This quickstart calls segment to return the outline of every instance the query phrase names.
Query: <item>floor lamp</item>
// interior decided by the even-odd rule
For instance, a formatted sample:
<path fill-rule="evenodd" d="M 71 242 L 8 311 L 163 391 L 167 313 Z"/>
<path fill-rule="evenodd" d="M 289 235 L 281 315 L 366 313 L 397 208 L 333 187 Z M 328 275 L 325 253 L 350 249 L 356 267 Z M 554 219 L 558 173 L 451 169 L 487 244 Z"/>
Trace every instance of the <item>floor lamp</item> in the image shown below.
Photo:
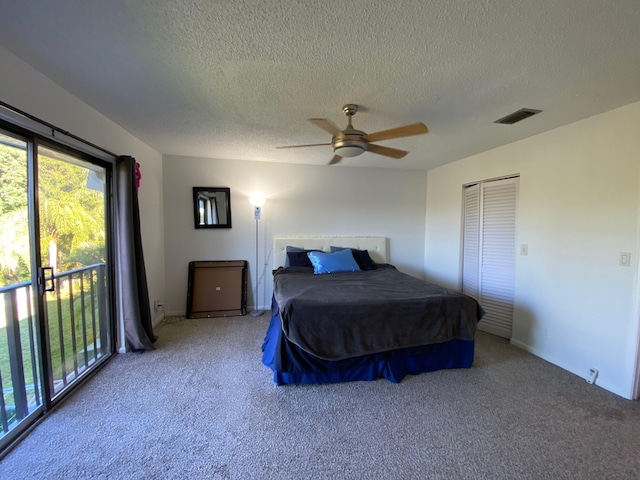
<path fill-rule="evenodd" d="M 255 275 L 255 283 L 254 310 L 250 311 L 250 316 L 256 317 L 264 314 L 264 311 L 258 309 L 258 296 L 259 276 L 258 259 L 259 261 L 258 252 L 259 239 L 258 232 L 258 225 L 261 215 L 261 209 L 265 202 L 265 198 L 258 196 L 249 197 L 249 201 L 254 209 L 254 213 L 256 237 L 256 241 L 255 246 L 256 250 Z"/>

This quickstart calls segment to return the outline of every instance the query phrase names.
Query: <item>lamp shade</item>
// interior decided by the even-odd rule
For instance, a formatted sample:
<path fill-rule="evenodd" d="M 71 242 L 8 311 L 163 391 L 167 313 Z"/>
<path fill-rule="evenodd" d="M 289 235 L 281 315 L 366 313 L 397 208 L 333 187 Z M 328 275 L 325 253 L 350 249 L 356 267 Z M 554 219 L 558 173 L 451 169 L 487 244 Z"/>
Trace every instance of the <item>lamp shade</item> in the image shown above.
<path fill-rule="evenodd" d="M 255 207 L 260 207 L 264 205 L 266 200 L 265 198 L 259 195 L 256 195 L 249 198 L 249 200 L 250 204 Z"/>

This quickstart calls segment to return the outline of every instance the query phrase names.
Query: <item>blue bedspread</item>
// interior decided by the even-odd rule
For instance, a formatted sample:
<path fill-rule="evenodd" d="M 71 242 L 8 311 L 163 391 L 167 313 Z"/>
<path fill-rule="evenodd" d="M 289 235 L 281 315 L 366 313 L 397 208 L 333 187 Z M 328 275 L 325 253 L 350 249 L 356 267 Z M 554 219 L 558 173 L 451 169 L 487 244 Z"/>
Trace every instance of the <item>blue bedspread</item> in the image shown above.
<path fill-rule="evenodd" d="M 416 375 L 420 373 L 444 369 L 472 367 L 474 355 L 474 340 L 466 340 L 456 339 L 444 342 L 383 352 L 334 361 L 321 359 L 303 350 L 288 340 L 283 332 L 277 301 L 274 296 L 272 302 L 271 321 L 262 346 L 263 353 L 262 362 L 273 371 L 274 382 L 279 385 L 305 383 L 303 384 L 335 383 L 362 380 L 368 381 L 384 378 L 396 383 L 400 382 L 407 374 Z"/>

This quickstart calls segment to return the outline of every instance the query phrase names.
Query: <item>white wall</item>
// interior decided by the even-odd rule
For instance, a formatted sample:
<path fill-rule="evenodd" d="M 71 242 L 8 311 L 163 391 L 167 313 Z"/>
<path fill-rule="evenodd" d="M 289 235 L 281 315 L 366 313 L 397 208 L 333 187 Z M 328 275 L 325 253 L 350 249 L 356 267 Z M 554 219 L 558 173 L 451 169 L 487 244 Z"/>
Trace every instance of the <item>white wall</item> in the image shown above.
<path fill-rule="evenodd" d="M 631 397 L 638 337 L 638 259 L 640 240 L 640 137 L 636 131 L 640 120 L 640 102 L 426 172 L 338 167 L 275 164 L 180 157 L 161 158 L 160 154 L 8 52 L 0 46 L 0 89 L 2 100 L 115 153 L 133 155 L 142 165 L 140 199 L 142 232 L 151 301 L 163 300 L 169 313 L 185 312 L 188 261 L 210 259 L 248 259 L 253 267 L 255 225 L 247 198 L 258 191 L 268 197 L 261 222 L 260 308 L 267 307 L 271 296 L 271 262 L 264 262 L 265 249 L 270 257 L 271 238 L 276 235 L 381 235 L 390 238 L 390 261 L 407 273 L 428 278 L 458 288 L 460 267 L 461 188 L 464 183 L 516 173 L 521 174 L 517 242 L 529 244 L 529 256 L 518 256 L 513 342 L 583 377 L 591 366 L 600 369 L 598 384 L 625 397 Z M 233 228 L 229 230 L 195 230 L 192 225 L 192 186 L 230 186 L 232 193 Z M 632 267 L 617 266 L 620 251 L 632 252 Z M 255 274 L 251 267 L 251 286 Z"/>
<path fill-rule="evenodd" d="M 248 197 L 260 192 L 267 199 L 259 225 L 260 239 L 260 271 L 259 308 L 270 308 L 272 289 L 272 237 L 284 235 L 386 236 L 389 240 L 390 261 L 403 271 L 419 277 L 423 275 L 425 221 L 426 172 L 354 168 L 343 166 L 313 166 L 172 156 L 164 156 L 164 183 L 166 274 L 166 313 L 184 314 L 186 307 L 188 262 L 198 260 L 248 260 L 250 273 L 248 306 L 253 307 L 255 276 L 255 223 Z M 192 191 L 193 186 L 216 187 L 231 187 L 232 229 L 194 229 Z M 268 258 L 265 265 L 265 250 Z"/>
<path fill-rule="evenodd" d="M 0 63 L 2 70 L 0 77 L 0 98 L 5 102 L 26 112 L 72 133 L 118 155 L 133 155 L 141 165 L 142 177 L 139 199 L 141 212 L 141 227 L 150 295 L 150 299 L 163 298 L 165 289 L 164 272 L 164 245 L 162 159 L 160 154 L 44 76 L 4 48 L 0 46 Z M 156 321 L 161 319 L 162 312 L 156 312 Z"/>
<path fill-rule="evenodd" d="M 460 287 L 460 248 L 462 184 L 518 173 L 520 177 L 517 244 L 528 244 L 528 256 L 517 256 L 514 324 L 512 342 L 584 378 L 592 366 L 600 371 L 597 384 L 626 398 L 632 398 L 638 331 L 638 262 L 640 239 L 640 134 L 640 103 L 636 103 L 432 170 L 428 173 L 425 260 L 426 278 L 455 287 Z M 618 266 L 619 252 L 631 252 L 632 267 Z"/>

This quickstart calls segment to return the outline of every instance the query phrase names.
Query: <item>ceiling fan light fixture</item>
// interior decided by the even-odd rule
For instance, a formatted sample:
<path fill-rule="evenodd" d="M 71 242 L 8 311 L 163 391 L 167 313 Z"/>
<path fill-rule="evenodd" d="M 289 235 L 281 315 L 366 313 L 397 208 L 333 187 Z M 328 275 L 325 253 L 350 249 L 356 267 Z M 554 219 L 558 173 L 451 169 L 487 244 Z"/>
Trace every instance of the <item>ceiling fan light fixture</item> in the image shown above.
<path fill-rule="evenodd" d="M 354 157 L 364 153 L 365 149 L 358 145 L 351 146 L 343 146 L 334 148 L 334 153 L 342 157 Z"/>
<path fill-rule="evenodd" d="M 363 132 L 351 129 L 351 130 L 343 132 L 340 137 L 334 137 L 332 140 L 332 144 L 334 153 L 342 157 L 355 157 L 367 151 L 368 143 L 362 139 Z"/>

